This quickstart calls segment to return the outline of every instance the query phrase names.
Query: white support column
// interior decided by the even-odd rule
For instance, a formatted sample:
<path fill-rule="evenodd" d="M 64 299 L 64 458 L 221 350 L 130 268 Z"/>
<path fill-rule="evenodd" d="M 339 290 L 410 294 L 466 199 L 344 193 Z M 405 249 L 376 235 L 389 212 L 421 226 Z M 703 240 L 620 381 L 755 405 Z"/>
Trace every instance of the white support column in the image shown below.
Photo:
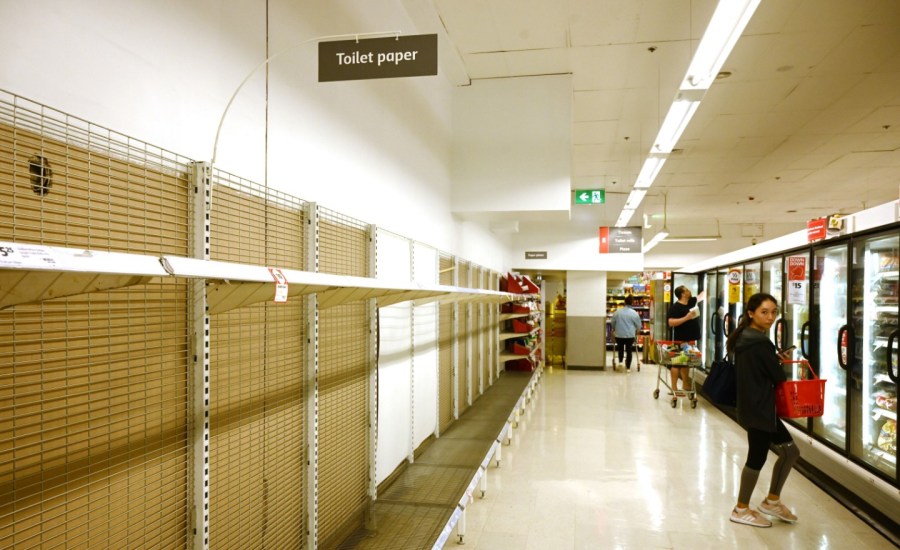
<path fill-rule="evenodd" d="M 306 381 L 308 434 L 307 481 L 307 535 L 306 548 L 315 549 L 318 543 L 318 383 L 319 355 L 318 351 L 319 339 L 319 324 L 317 294 L 313 293 L 307 296 L 307 377 Z M 308 241 L 307 246 L 307 270 L 314 272 L 319 272 L 319 221 L 317 203 L 308 203 L 307 219 L 309 226 L 307 232 Z"/>
<path fill-rule="evenodd" d="M 188 525 L 192 527 L 192 548 L 199 550 L 209 550 L 210 458 L 210 342 L 209 319 L 206 290 L 206 281 L 202 279 L 193 279 L 190 284 L 191 306 L 192 360 L 191 370 L 192 420 L 189 428 L 193 451 L 192 455 L 193 465 L 192 471 L 193 501 Z M 193 188 L 192 205 L 193 225 L 192 256 L 197 259 L 210 260 L 210 219 L 212 194 L 211 165 L 205 161 L 193 164 L 192 183 Z"/>

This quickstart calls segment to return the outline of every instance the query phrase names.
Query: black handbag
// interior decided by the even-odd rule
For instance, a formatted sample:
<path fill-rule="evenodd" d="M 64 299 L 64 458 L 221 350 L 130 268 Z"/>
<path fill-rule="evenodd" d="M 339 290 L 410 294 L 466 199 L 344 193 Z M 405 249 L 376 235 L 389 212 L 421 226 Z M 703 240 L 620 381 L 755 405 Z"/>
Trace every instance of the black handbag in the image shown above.
<path fill-rule="evenodd" d="M 737 394 L 737 385 L 735 368 L 732 362 L 726 359 L 718 361 L 714 361 L 711 366 L 710 371 L 702 387 L 704 394 L 715 404 L 732 407 L 736 406 Z"/>

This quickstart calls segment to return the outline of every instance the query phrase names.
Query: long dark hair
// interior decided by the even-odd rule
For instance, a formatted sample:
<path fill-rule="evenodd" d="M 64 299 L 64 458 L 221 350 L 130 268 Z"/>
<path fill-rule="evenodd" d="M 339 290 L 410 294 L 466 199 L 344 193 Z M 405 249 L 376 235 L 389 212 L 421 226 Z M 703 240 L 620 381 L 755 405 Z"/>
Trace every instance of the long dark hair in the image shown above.
<path fill-rule="evenodd" d="M 764 301 L 771 301 L 777 306 L 778 303 L 776 298 L 770 294 L 761 292 L 752 295 L 747 301 L 744 311 L 741 316 L 738 325 L 729 335 L 726 342 L 726 350 L 729 356 L 733 355 L 736 344 L 741 334 L 751 323 L 750 312 L 754 312 Z"/>

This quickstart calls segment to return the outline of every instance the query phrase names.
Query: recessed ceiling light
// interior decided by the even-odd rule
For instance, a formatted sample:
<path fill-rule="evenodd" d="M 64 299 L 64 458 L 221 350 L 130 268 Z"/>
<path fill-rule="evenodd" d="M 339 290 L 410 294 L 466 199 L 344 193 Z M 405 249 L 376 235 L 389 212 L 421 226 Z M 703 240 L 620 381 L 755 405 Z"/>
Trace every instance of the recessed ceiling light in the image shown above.
<path fill-rule="evenodd" d="M 715 76 L 716 80 L 724 79 L 729 77 L 733 74 L 729 71 L 721 71 Z"/>

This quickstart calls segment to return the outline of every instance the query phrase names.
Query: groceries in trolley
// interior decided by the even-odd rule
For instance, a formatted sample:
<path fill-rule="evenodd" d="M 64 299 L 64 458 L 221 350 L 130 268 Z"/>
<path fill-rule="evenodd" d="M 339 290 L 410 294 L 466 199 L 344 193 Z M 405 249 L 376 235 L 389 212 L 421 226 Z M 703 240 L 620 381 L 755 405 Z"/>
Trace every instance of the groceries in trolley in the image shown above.
<path fill-rule="evenodd" d="M 664 365 L 700 366 L 701 361 L 701 352 L 696 346 L 686 342 L 660 342 L 658 347 L 659 357 L 659 362 Z"/>

